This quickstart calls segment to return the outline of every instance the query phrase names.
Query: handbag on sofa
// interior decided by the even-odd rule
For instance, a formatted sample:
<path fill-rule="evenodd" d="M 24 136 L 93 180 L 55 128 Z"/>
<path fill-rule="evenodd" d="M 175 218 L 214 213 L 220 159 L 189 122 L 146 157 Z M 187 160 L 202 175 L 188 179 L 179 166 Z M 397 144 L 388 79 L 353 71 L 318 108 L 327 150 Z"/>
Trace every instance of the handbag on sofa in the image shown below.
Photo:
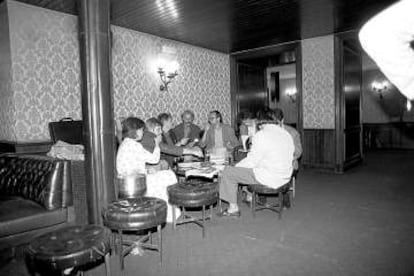
<path fill-rule="evenodd" d="M 49 126 L 49 130 L 52 142 L 54 144 L 59 140 L 72 144 L 83 144 L 83 124 L 82 120 L 74 120 L 68 117 L 64 118 L 57 122 L 50 122 L 48 126 Z"/>

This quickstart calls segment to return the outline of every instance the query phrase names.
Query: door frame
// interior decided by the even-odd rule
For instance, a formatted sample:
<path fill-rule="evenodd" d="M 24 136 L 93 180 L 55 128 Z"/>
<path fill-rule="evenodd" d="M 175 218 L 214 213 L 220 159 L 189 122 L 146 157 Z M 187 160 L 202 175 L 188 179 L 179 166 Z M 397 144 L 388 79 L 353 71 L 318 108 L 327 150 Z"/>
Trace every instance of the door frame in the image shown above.
<path fill-rule="evenodd" d="M 362 105 L 363 98 L 362 89 L 362 62 L 361 49 L 358 43 L 357 34 L 356 32 L 348 32 L 346 33 L 336 34 L 334 41 L 334 51 L 335 53 L 334 58 L 335 92 L 335 138 L 336 142 L 335 159 L 335 171 L 341 173 L 348 168 L 357 164 L 364 159 L 362 145 L 363 131 L 362 118 L 363 114 Z M 360 155 L 353 157 L 346 161 L 345 149 L 345 96 L 343 92 L 344 80 L 344 63 L 343 59 L 344 53 L 344 42 L 352 40 L 356 42 L 352 46 L 348 44 L 347 48 L 360 55 L 361 70 L 360 79 L 360 96 L 359 107 L 360 117 L 359 119 L 361 128 L 360 133 Z"/>
<path fill-rule="evenodd" d="M 233 127 L 235 126 L 239 109 L 237 100 L 238 90 L 238 74 L 237 65 L 240 60 L 245 59 L 263 58 L 264 57 L 273 56 L 289 50 L 294 50 L 296 57 L 295 63 L 296 65 L 296 85 L 297 91 L 296 98 L 296 102 L 298 114 L 297 119 L 297 130 L 303 138 L 303 116 L 302 93 L 302 63 L 301 48 L 302 46 L 300 40 L 295 42 L 292 42 L 255 49 L 245 50 L 247 51 L 235 52 L 230 54 L 230 87 L 231 109 L 231 119 Z"/>

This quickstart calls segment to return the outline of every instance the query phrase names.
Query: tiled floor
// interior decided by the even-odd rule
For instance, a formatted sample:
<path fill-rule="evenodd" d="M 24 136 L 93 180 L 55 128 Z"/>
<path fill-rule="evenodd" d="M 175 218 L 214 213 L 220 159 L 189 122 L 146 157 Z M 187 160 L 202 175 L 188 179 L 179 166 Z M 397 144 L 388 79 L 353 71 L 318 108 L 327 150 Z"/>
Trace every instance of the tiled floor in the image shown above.
<path fill-rule="evenodd" d="M 282 220 L 278 220 L 276 214 L 266 210 L 258 213 L 254 220 L 246 205 L 242 205 L 242 217 L 238 219 L 215 218 L 207 224 L 206 238 L 202 238 L 200 228 L 193 224 L 179 226 L 175 233 L 168 224 L 164 231 L 164 260 L 162 264 L 157 263 L 159 259 L 155 252 L 147 252 L 142 256 L 127 256 L 124 275 L 305 275 L 410 275 L 414 274 L 414 207 L 414 151 L 398 151 L 370 152 L 363 164 L 340 175 L 321 173 L 310 171 L 301 171 L 298 180 L 295 206 L 284 213 Z M 23 262 L 15 260 L 0 269 L 0 275 L 28 275 Z M 122 275 L 119 270 L 118 259 L 114 256 L 111 261 L 112 275 Z M 104 266 L 100 266 L 87 272 L 87 275 L 104 275 Z"/>

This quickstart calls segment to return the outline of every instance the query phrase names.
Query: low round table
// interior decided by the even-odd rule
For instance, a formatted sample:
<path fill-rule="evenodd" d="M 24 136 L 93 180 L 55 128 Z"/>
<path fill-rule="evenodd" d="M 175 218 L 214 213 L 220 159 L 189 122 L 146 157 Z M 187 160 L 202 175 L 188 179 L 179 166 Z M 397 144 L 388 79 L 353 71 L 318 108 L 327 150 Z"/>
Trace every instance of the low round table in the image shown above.
<path fill-rule="evenodd" d="M 96 225 L 82 225 L 78 226 L 71 226 L 47 233 L 35 238 L 28 246 L 26 250 L 26 261 L 28 269 L 32 274 L 38 272 L 47 274 L 60 271 L 63 275 L 64 270 L 79 269 L 82 276 L 83 274 L 82 267 L 105 257 L 106 275 L 110 275 L 109 257 L 110 249 L 110 230 L 104 227 Z"/>
<path fill-rule="evenodd" d="M 212 219 L 212 215 L 213 205 L 218 201 L 219 193 L 218 184 L 217 182 L 205 181 L 197 179 L 191 179 L 169 186 L 167 190 L 170 204 L 182 208 L 182 214 L 176 219 L 175 208 L 172 208 L 173 212 L 173 227 L 175 230 L 177 225 L 193 222 L 200 226 L 202 229 L 202 234 L 205 238 L 205 229 L 204 224 L 206 219 Z M 201 206 L 202 210 L 202 218 L 190 216 L 186 211 L 185 208 L 196 208 Z M 206 211 L 205 213 L 206 206 L 210 206 L 210 213 L 206 218 Z"/>
<path fill-rule="evenodd" d="M 152 197 L 141 197 L 137 198 L 130 198 L 116 201 L 110 204 L 107 209 L 103 211 L 104 225 L 119 234 L 115 240 L 118 250 L 117 249 L 120 259 L 121 270 L 124 270 L 124 256 L 128 255 L 135 247 L 155 250 L 160 253 L 160 262 L 162 262 L 162 226 L 166 221 L 167 209 L 167 205 L 165 201 L 161 199 Z M 131 240 L 123 239 L 123 231 L 139 231 L 141 230 L 148 230 L 147 234 L 137 240 Z M 158 239 L 158 245 L 152 244 L 152 228 L 157 227 Z M 127 245 L 127 248 L 124 250 L 122 245 Z M 150 239 L 150 244 L 146 243 Z"/>

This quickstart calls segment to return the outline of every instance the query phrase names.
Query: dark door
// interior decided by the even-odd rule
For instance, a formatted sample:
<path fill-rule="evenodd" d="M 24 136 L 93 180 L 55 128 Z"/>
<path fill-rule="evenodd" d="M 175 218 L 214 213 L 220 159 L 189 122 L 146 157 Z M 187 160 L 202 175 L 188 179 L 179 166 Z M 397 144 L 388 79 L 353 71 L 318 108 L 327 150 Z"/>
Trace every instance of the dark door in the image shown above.
<path fill-rule="evenodd" d="M 237 99 L 238 111 L 244 110 L 248 110 L 255 113 L 260 109 L 264 108 L 267 104 L 267 94 L 265 88 L 265 69 L 261 67 L 239 63 L 237 64 L 238 82 Z"/>
<path fill-rule="evenodd" d="M 361 103 L 361 89 L 362 73 L 361 56 L 359 50 L 349 45 L 345 41 L 343 45 L 343 81 L 342 92 L 344 100 L 344 120 L 343 124 L 344 128 L 344 142 L 345 166 L 350 163 L 360 160 L 362 157 L 362 136 Z"/>

